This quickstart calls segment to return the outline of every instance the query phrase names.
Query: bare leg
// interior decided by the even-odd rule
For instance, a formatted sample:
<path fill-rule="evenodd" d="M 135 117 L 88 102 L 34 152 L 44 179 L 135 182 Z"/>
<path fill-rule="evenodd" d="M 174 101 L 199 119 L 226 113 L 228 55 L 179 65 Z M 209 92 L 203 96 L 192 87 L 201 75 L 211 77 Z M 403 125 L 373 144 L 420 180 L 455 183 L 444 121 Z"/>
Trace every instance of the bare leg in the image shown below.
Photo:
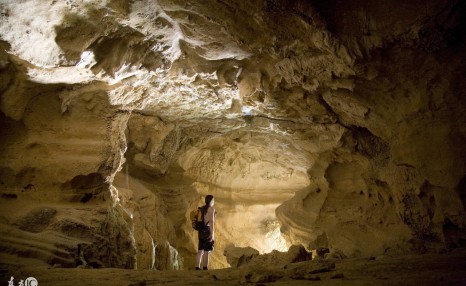
<path fill-rule="evenodd" d="M 203 267 L 206 268 L 208 267 L 209 261 L 210 251 L 205 251 L 203 257 L 202 261 L 203 263 Z"/>
<path fill-rule="evenodd" d="M 200 268 L 201 259 L 202 259 L 204 252 L 203 250 L 199 250 L 196 257 L 196 267 L 199 267 Z"/>

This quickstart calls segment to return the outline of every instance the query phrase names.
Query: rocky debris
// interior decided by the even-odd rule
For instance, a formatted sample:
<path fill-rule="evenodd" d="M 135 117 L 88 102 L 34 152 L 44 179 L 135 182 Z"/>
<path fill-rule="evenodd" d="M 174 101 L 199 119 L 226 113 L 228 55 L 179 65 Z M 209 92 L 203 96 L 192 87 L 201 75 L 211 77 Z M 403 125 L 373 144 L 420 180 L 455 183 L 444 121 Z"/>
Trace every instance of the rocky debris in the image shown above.
<path fill-rule="evenodd" d="M 3 1 L 0 5 L 0 210 L 0 220 L 13 234 L 40 235 L 33 247 L 5 232 L 9 253 L 28 253 L 54 264 L 74 265 L 65 261 L 81 242 L 84 257 L 96 266 L 153 269 L 156 260 L 168 269 L 183 259 L 190 266 L 196 253 L 196 236 L 186 223 L 188 212 L 202 202 L 201 195 L 215 194 L 219 212 L 216 250 L 212 255 L 212 265 L 219 268 L 228 265 L 222 251 L 230 243 L 249 246 L 263 253 L 275 250 L 285 251 L 289 245 L 310 245 L 312 249 L 329 249 L 328 257 L 340 258 L 436 251 L 463 246 L 466 238 L 464 140 L 465 129 L 464 30 L 465 6 L 462 1 L 358 1 L 176 1 L 172 0 L 116 1 L 52 1 L 33 0 L 27 1 Z M 233 254 L 231 262 L 241 268 L 277 260 L 280 267 L 306 254 L 282 254 L 275 251 L 266 256 Z M 255 275 L 250 281 L 272 281 L 278 277 Z M 43 244 L 54 251 L 31 252 L 31 248 Z M 58 210 L 34 213 L 39 204 Z M 65 254 L 66 259 L 55 258 L 55 253 Z M 152 257 L 158 242 L 158 258 Z"/>
<path fill-rule="evenodd" d="M 0 265 L 0 269 L 9 278 L 10 276 L 19 277 L 25 272 L 34 277 L 40 277 L 39 282 L 48 285 L 76 285 L 76 281 L 86 285 L 99 285 L 108 286 L 115 285 L 115 281 L 122 285 L 144 283 L 148 285 L 174 284 L 179 285 L 232 285 L 244 284 L 267 285 L 294 285 L 311 284 L 317 281 L 325 285 L 372 285 L 376 284 L 391 285 L 461 285 L 465 283 L 466 249 L 457 249 L 441 254 L 409 255 L 394 257 L 387 257 L 369 262 L 366 258 L 358 258 L 323 262 L 309 261 L 294 263 L 298 268 L 304 268 L 308 270 L 294 274 L 293 264 L 289 265 L 290 270 L 277 268 L 267 269 L 237 269 L 233 268 L 203 271 L 174 271 L 132 270 L 111 268 L 98 270 L 81 268 L 69 269 L 48 267 L 33 261 L 28 264 L 15 264 L 19 262 L 1 252 L 0 257 L 3 261 L 10 261 L 8 265 Z"/>
<path fill-rule="evenodd" d="M 264 285 L 261 283 L 272 283 L 277 281 L 283 278 L 284 276 L 285 275 L 275 272 L 273 273 L 250 273 L 245 276 L 241 279 L 242 282 L 249 283 L 254 283 L 257 285 Z"/>
<path fill-rule="evenodd" d="M 246 264 L 255 256 L 259 255 L 259 251 L 250 247 L 236 247 L 232 244 L 230 244 L 225 247 L 223 254 L 225 256 L 228 263 L 231 267 L 236 268 L 244 264 Z"/>
<path fill-rule="evenodd" d="M 324 258 L 326 256 L 324 255 L 328 253 L 331 251 L 327 248 L 317 248 L 316 251 L 317 256 L 320 258 Z"/>
<path fill-rule="evenodd" d="M 282 268 L 286 267 L 288 264 L 303 261 L 308 261 L 312 260 L 312 253 L 308 252 L 303 246 L 299 245 L 292 245 L 287 252 L 282 252 L 275 250 L 270 253 L 262 254 L 258 254 L 242 255 L 238 261 L 237 266 L 239 268 L 268 268 L 266 267 Z M 245 251 L 251 251 L 249 248 Z"/>
<path fill-rule="evenodd" d="M 296 280 L 304 280 L 317 281 L 321 280 L 321 276 L 318 275 L 321 274 L 335 271 L 336 267 L 335 262 L 325 261 L 319 261 L 315 260 L 313 261 L 309 261 L 291 264 L 286 266 L 286 275 L 290 278 Z M 329 279 L 340 279 L 344 278 L 344 274 L 339 273 L 331 275 Z"/>
<path fill-rule="evenodd" d="M 179 255 L 177 250 L 167 242 L 160 244 L 155 247 L 155 260 L 154 269 L 165 270 L 179 270 L 183 269 L 183 262 Z"/>
<path fill-rule="evenodd" d="M 1 197 L 7 199 L 17 199 L 18 197 L 18 195 L 13 193 L 2 193 Z"/>
<path fill-rule="evenodd" d="M 335 270 L 335 264 L 334 262 L 326 261 L 304 261 L 306 262 L 295 263 L 287 265 L 285 269 L 286 269 L 287 273 L 292 273 L 292 275 L 303 276 L 307 274 L 316 274 L 320 273 L 329 272 Z"/>
<path fill-rule="evenodd" d="M 345 278 L 344 274 L 340 273 L 339 273 L 337 274 L 336 274 L 332 276 L 331 275 L 331 279 L 341 279 Z"/>

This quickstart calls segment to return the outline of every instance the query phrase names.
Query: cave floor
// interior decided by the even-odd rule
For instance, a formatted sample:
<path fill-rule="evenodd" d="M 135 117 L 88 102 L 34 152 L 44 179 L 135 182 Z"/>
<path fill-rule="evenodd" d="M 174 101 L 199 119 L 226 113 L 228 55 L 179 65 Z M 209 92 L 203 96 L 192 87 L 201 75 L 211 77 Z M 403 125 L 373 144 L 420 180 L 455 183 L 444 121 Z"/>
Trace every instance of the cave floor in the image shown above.
<path fill-rule="evenodd" d="M 399 257 L 388 257 L 384 256 L 369 258 L 301 262 L 288 265 L 286 269 L 261 266 L 260 267 L 233 269 L 223 269 L 204 271 L 167 271 L 131 270 L 108 268 L 103 269 L 67 268 L 58 268 L 39 266 L 21 266 L 2 263 L 1 285 L 7 285 L 8 280 L 13 276 L 15 280 L 14 285 L 18 284 L 20 279 L 24 280 L 28 277 L 35 277 L 40 285 L 186 285 L 243 285 L 247 284 L 262 285 L 387 285 L 466 285 L 466 247 L 441 254 L 412 255 Z M 2 262 L 7 257 L 2 255 Z"/>

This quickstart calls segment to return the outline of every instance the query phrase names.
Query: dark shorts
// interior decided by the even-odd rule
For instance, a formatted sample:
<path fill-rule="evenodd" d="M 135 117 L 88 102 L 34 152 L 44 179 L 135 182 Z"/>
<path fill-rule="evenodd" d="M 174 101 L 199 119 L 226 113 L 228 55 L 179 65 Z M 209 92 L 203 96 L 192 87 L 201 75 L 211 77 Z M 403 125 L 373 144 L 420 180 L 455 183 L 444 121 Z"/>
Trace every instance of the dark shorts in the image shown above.
<path fill-rule="evenodd" d="M 202 239 L 199 239 L 198 248 L 198 250 L 211 251 L 214 249 L 214 240 L 210 241 Z"/>

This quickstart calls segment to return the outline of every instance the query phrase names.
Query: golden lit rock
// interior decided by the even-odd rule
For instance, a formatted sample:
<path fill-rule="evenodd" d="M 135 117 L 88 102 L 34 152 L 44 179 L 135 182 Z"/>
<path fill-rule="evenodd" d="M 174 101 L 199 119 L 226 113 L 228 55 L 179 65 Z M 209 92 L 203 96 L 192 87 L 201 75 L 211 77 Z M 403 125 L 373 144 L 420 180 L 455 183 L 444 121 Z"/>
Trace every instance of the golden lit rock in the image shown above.
<path fill-rule="evenodd" d="M 389 2 L 276 0 L 233 1 L 123 0 L 31 0 L 27 1 L 0 1 L 0 244 L 2 265 L 101 268 L 115 267 L 143 270 L 180 270 L 193 268 L 198 238 L 190 224 L 189 213 L 203 203 L 205 194 L 213 194 L 216 200 L 216 245 L 211 257 L 210 269 L 240 266 L 240 259 L 250 259 L 250 273 L 237 272 L 243 282 L 273 282 L 283 279 L 317 279 L 307 271 L 335 271 L 335 265 L 321 261 L 323 265 L 298 264 L 294 254 L 322 251 L 317 260 L 376 257 L 443 252 L 466 246 L 465 133 L 465 6 L 461 1 Z M 280 271 L 271 274 L 256 265 L 281 267 Z"/>

